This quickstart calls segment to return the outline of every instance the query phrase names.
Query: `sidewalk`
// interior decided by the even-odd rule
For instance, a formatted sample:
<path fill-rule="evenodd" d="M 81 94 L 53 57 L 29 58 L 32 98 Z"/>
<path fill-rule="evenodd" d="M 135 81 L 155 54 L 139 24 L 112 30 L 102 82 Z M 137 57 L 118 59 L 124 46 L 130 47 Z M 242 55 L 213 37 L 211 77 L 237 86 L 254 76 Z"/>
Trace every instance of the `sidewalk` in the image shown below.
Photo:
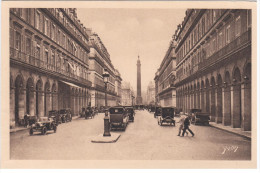
<path fill-rule="evenodd" d="M 210 126 L 224 131 L 240 136 L 245 138 L 249 140 L 251 140 L 251 131 L 242 131 L 241 128 L 233 128 L 230 126 L 225 126 L 221 124 L 218 124 L 214 122 L 210 122 L 209 125 Z"/>
<path fill-rule="evenodd" d="M 10 133 L 16 133 L 14 132 L 24 131 L 30 128 L 28 127 L 16 127 L 11 129 L 10 128 Z M 80 116 L 73 116 L 72 119 L 73 120 L 80 118 Z"/>

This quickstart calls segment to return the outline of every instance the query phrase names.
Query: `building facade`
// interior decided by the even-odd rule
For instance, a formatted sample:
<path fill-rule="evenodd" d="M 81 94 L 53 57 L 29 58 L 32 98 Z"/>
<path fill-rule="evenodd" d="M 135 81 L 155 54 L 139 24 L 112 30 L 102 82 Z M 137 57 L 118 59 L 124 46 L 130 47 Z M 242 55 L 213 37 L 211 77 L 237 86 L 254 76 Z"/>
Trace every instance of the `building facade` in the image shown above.
<path fill-rule="evenodd" d="M 163 60 L 160 65 L 160 66 L 155 75 L 154 82 L 155 80 L 155 95 L 156 99 L 155 100 L 157 105 L 164 106 L 169 106 L 176 107 L 176 89 L 174 85 L 176 73 L 176 63 L 175 46 L 175 42 L 171 41 L 168 49 Z"/>
<path fill-rule="evenodd" d="M 176 81 L 175 85 L 177 88 L 177 106 L 181 108 L 186 112 L 191 108 L 199 108 L 206 112 L 209 112 L 211 116 L 211 121 L 235 128 L 240 128 L 246 131 L 251 130 L 251 10 L 235 9 L 230 10 L 224 9 L 188 9 L 184 21 L 178 27 L 175 34 L 177 43 L 176 48 L 177 63 L 176 72 Z"/>
<path fill-rule="evenodd" d="M 89 94 L 91 86 L 88 75 L 89 63 L 88 53 L 90 52 L 89 41 L 90 34 L 88 36 L 86 29 L 77 17 L 76 9 L 51 8 L 12 8 L 10 11 L 10 98 L 10 125 L 11 127 L 23 124 L 23 118 L 25 114 L 36 115 L 37 117 L 48 116 L 48 111 L 53 110 L 58 110 L 64 108 L 70 108 L 74 116 L 78 114 L 82 106 L 87 104 L 90 100 Z"/>
<path fill-rule="evenodd" d="M 109 72 L 110 78 L 109 76 L 109 81 L 107 87 L 107 100 L 108 106 L 115 106 L 119 104 L 120 102 L 121 86 L 121 82 L 122 80 L 119 72 L 114 67 L 111 61 L 110 56 L 107 50 L 99 36 L 95 33 L 90 30 L 91 35 L 90 38 L 90 46 L 89 63 L 90 81 L 92 82 L 91 93 L 91 101 L 90 105 L 96 107 L 105 106 L 105 86 L 102 75 L 105 68 Z"/>
<path fill-rule="evenodd" d="M 147 89 L 146 100 L 147 104 L 155 105 L 155 83 L 152 81 L 151 81 L 148 86 Z"/>
<path fill-rule="evenodd" d="M 132 96 L 135 96 L 134 92 L 129 82 L 123 82 L 122 85 L 122 90 L 121 97 L 122 95 L 121 102 L 123 106 L 128 106 L 134 104 L 135 104 L 135 99 L 132 99 Z"/>

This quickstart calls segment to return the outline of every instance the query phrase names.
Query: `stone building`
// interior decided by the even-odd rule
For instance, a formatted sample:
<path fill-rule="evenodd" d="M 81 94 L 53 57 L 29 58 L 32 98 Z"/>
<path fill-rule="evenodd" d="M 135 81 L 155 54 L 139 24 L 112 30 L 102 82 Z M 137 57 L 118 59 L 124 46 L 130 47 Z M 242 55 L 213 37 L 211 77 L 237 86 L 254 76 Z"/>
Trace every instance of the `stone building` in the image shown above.
<path fill-rule="evenodd" d="M 58 110 L 64 108 L 71 108 L 73 115 L 77 115 L 82 107 L 86 105 L 90 102 L 90 91 L 91 83 L 88 76 L 89 62 L 88 53 L 90 52 L 89 41 L 89 35 L 86 29 L 76 16 L 76 9 L 50 8 L 12 8 L 10 11 L 10 98 L 10 123 L 11 127 L 17 125 L 23 125 L 23 118 L 25 114 L 36 115 L 37 117 L 48 116 L 48 111 L 53 110 Z"/>
<path fill-rule="evenodd" d="M 124 82 L 122 83 L 121 96 L 121 102 L 123 106 L 127 106 L 132 105 L 132 100 L 133 102 L 133 103 L 136 101 L 131 99 L 133 98 L 131 97 L 135 95 L 133 89 L 130 84 L 129 82 Z"/>
<path fill-rule="evenodd" d="M 155 84 L 152 80 L 150 83 L 149 81 L 149 84 L 147 88 L 146 96 L 146 100 L 147 104 L 150 104 L 155 105 Z"/>
<path fill-rule="evenodd" d="M 175 42 L 171 41 L 168 49 L 160 65 L 160 66 L 155 75 L 154 82 L 155 80 L 155 90 L 156 104 L 160 105 L 161 106 L 169 106 L 176 107 L 176 89 L 174 85 L 175 78 L 176 74 L 176 63 L 175 46 Z"/>
<path fill-rule="evenodd" d="M 95 107 L 105 106 L 105 86 L 102 75 L 105 68 L 109 72 L 110 76 L 109 78 L 109 82 L 107 86 L 107 100 L 108 106 L 115 106 L 119 104 L 120 103 L 121 81 L 122 81 L 121 76 L 118 70 L 115 69 L 111 61 L 110 56 L 105 46 L 99 36 L 95 33 L 90 30 L 87 30 L 91 33 L 90 40 L 90 44 L 89 65 L 90 79 L 92 83 L 91 96 L 91 106 L 97 106 Z"/>
<path fill-rule="evenodd" d="M 209 112 L 211 116 L 211 121 L 235 128 L 240 128 L 246 131 L 251 130 L 251 10 L 235 9 L 188 9 L 184 21 L 178 27 L 175 34 L 177 43 L 176 48 L 177 63 L 176 72 L 177 77 L 175 83 L 177 90 L 177 106 L 181 108 L 186 112 L 191 108 L 200 108 L 205 112 Z"/>

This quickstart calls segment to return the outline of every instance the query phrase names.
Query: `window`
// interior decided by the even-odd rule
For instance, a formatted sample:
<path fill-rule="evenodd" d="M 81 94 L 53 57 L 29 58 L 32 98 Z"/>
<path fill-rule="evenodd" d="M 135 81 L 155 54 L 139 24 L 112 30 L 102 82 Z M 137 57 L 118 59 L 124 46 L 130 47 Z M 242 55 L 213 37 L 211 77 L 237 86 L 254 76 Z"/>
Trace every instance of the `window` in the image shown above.
<path fill-rule="evenodd" d="M 59 53 L 58 55 L 57 62 L 56 66 L 58 67 L 56 68 L 60 68 L 61 62 L 61 58 Z"/>
<path fill-rule="evenodd" d="M 50 25 L 52 26 L 51 29 L 51 39 L 55 41 L 55 28 L 56 28 L 54 24 Z"/>
<path fill-rule="evenodd" d="M 61 39 L 60 30 L 58 30 L 57 35 L 57 43 L 60 43 L 60 37 Z"/>
<path fill-rule="evenodd" d="M 46 17 L 44 20 L 44 34 L 48 36 L 49 36 L 49 21 Z"/>
<path fill-rule="evenodd" d="M 36 59 L 40 59 L 40 47 L 38 45 L 36 48 L 35 55 Z"/>
<path fill-rule="evenodd" d="M 28 23 L 30 23 L 31 15 L 31 11 L 28 7 L 26 10 L 26 12 L 25 16 L 26 14 L 25 18 Z"/>
<path fill-rule="evenodd" d="M 228 25 L 226 29 L 226 43 L 229 43 L 230 41 L 230 25 Z"/>
<path fill-rule="evenodd" d="M 240 35 L 241 31 L 241 20 L 240 16 L 238 16 L 235 21 L 235 35 L 236 37 Z"/>
<path fill-rule="evenodd" d="M 26 40 L 26 53 L 27 55 L 31 55 L 31 40 L 32 39 L 28 38 Z"/>
<path fill-rule="evenodd" d="M 65 43 L 66 37 L 65 39 L 65 34 L 63 34 L 62 44 L 65 48 Z"/>
<path fill-rule="evenodd" d="M 35 26 L 39 31 L 40 28 L 40 14 L 37 10 L 36 14 L 35 25 Z"/>
<path fill-rule="evenodd" d="M 204 35 L 205 31 L 205 18 L 203 18 L 202 21 L 202 35 Z"/>
<path fill-rule="evenodd" d="M 18 32 L 16 32 L 15 46 L 15 47 L 17 50 L 21 50 L 21 34 Z"/>
<path fill-rule="evenodd" d="M 55 52 L 56 51 L 52 50 L 52 65 L 55 66 L 55 60 L 56 62 L 55 57 Z"/>
<path fill-rule="evenodd" d="M 219 49 L 223 47 L 223 33 L 221 31 L 219 34 L 218 41 Z"/>
<path fill-rule="evenodd" d="M 45 50 L 45 54 L 44 52 L 45 58 L 44 56 L 46 64 L 47 64 L 51 63 L 49 61 L 49 55 L 47 50 Z"/>
<path fill-rule="evenodd" d="M 216 10 L 213 10 L 213 24 L 216 20 Z"/>

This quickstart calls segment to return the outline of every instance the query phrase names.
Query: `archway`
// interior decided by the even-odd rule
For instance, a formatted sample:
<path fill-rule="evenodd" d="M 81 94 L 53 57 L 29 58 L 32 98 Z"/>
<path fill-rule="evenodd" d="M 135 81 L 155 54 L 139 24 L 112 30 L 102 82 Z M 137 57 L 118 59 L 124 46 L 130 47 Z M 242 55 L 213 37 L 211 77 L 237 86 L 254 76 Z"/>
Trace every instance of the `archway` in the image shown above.
<path fill-rule="evenodd" d="M 48 116 L 48 111 L 50 110 L 51 100 L 50 101 L 51 97 L 50 88 L 50 84 L 48 80 L 45 84 L 44 91 L 44 115 L 47 116 Z"/>
<path fill-rule="evenodd" d="M 21 75 L 19 75 L 16 77 L 15 84 L 15 124 L 16 126 L 21 124 L 21 121 L 19 120 L 23 119 L 24 113 L 25 113 L 24 106 L 24 90 L 23 88 L 24 84 L 23 79 Z"/>
<path fill-rule="evenodd" d="M 43 103 L 42 96 L 43 98 L 42 85 L 42 81 L 39 79 L 36 84 L 36 101 L 35 99 L 36 103 L 35 107 L 36 109 L 36 114 L 38 117 L 43 116 Z"/>
<path fill-rule="evenodd" d="M 51 105 L 52 110 L 58 110 L 58 106 L 57 108 L 58 103 L 58 99 L 57 90 L 56 83 L 53 83 L 52 88 L 51 92 L 52 90 L 52 100 L 51 98 L 52 102 L 52 107 Z"/>
<path fill-rule="evenodd" d="M 230 90 L 231 86 L 230 86 L 231 84 L 230 75 L 228 71 L 225 74 L 225 78 L 223 90 L 223 105 L 222 109 L 223 113 L 223 125 L 230 125 L 231 123 L 231 94 Z"/>
<path fill-rule="evenodd" d="M 231 123 L 232 127 L 236 128 L 240 128 L 241 126 L 242 121 L 241 108 L 241 74 L 239 68 L 235 68 L 235 69 L 233 73 L 233 85 L 231 89 L 231 106 L 232 104 L 231 111 L 231 116 L 232 118 Z"/>
<path fill-rule="evenodd" d="M 27 80 L 26 91 L 26 113 L 30 115 L 34 115 L 34 85 L 33 80 L 34 79 L 30 78 Z"/>
<path fill-rule="evenodd" d="M 241 128 L 246 131 L 250 131 L 251 129 L 251 63 L 247 63 L 245 66 L 243 74 L 243 80 L 244 80 L 242 85 L 241 86 L 241 113 L 243 118 L 242 119 L 242 126 Z"/>
<path fill-rule="evenodd" d="M 216 96 L 216 122 L 218 123 L 222 123 L 222 116 L 223 118 L 222 111 L 222 78 L 220 74 L 219 74 L 217 78 Z"/>
<path fill-rule="evenodd" d="M 211 94 L 210 104 L 211 108 L 210 107 L 211 120 L 212 122 L 215 121 L 216 111 L 216 107 L 215 92 L 215 86 L 216 88 L 215 79 L 213 75 L 211 78 L 211 92 L 210 90 Z"/>
<path fill-rule="evenodd" d="M 200 99 L 200 85 L 198 81 L 197 86 L 197 108 L 200 109 L 201 108 Z"/>
<path fill-rule="evenodd" d="M 205 108 L 206 112 L 208 112 L 209 114 L 210 110 L 210 88 L 209 81 L 210 80 L 206 79 L 206 87 L 205 92 L 206 96 L 205 94 L 206 98 Z"/>
<path fill-rule="evenodd" d="M 202 111 L 206 111 L 205 108 L 205 96 L 204 92 L 205 88 L 204 90 L 205 85 L 204 87 L 204 82 L 202 79 L 201 84 L 201 107 Z"/>

